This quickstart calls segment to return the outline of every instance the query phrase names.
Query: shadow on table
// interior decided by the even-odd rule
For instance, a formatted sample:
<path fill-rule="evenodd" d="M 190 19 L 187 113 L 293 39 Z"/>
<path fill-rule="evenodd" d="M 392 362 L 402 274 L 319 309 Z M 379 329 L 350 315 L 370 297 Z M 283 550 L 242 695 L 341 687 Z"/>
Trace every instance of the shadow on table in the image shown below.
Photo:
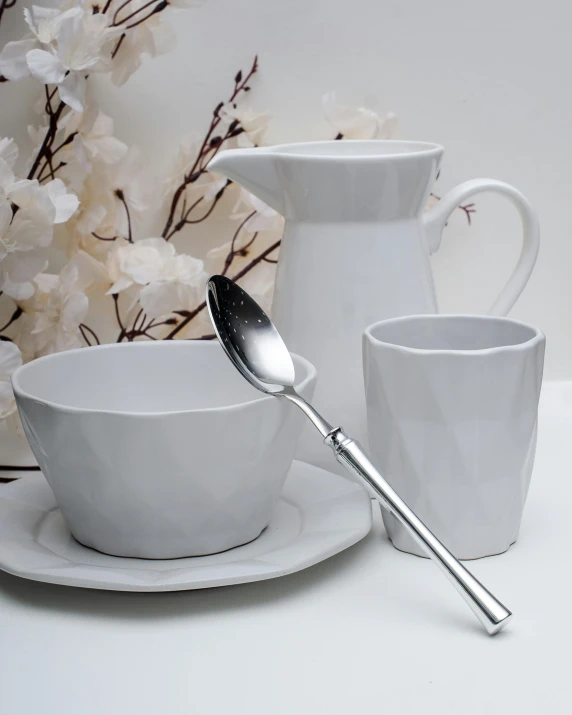
<path fill-rule="evenodd" d="M 205 589 L 155 593 L 122 592 L 77 588 L 36 582 L 0 572 L 0 599 L 11 600 L 31 609 L 42 611 L 100 618 L 147 621 L 207 616 L 265 608 L 274 604 L 290 603 L 294 608 L 299 600 L 305 600 L 315 592 L 326 589 L 333 593 L 346 587 L 348 578 L 362 580 L 371 568 L 372 549 L 384 563 L 384 572 L 388 575 L 382 586 L 374 580 L 356 590 L 356 606 L 379 617 L 378 627 L 388 620 L 400 622 L 403 628 L 435 627 L 438 633 L 465 634 L 487 639 L 482 627 L 430 562 L 395 550 L 375 526 L 369 535 L 359 543 L 340 553 L 307 569 L 286 576 L 253 583 Z M 494 637 L 494 641 L 510 639 L 512 633 L 510 628 Z M 439 585 L 435 591 L 434 578 Z"/>
<path fill-rule="evenodd" d="M 0 572 L 0 596 L 17 601 L 30 607 L 83 615 L 87 614 L 125 619 L 137 619 L 174 618 L 195 613 L 208 614 L 240 609 L 256 609 L 272 603 L 305 598 L 315 589 L 335 588 L 334 582 L 342 579 L 353 561 L 365 558 L 366 542 L 376 536 L 371 533 L 364 540 L 337 555 L 309 568 L 286 576 L 253 583 L 205 589 L 155 593 L 121 592 L 78 588 L 37 582 Z"/>

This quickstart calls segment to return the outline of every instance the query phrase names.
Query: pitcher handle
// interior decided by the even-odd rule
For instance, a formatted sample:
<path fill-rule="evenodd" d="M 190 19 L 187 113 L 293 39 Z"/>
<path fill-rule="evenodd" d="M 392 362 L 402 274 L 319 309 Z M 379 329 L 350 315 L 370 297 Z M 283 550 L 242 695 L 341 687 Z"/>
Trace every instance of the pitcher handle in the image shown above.
<path fill-rule="evenodd" d="M 523 234 L 522 250 L 516 266 L 507 283 L 489 310 L 488 315 L 506 316 L 511 309 L 527 284 L 536 262 L 539 248 L 539 226 L 537 214 L 528 201 L 519 191 L 507 183 L 490 179 L 476 179 L 462 183 L 450 191 L 430 210 L 424 216 L 424 222 L 428 249 L 430 254 L 436 252 L 440 246 L 443 230 L 450 215 L 462 203 L 476 194 L 488 191 L 499 193 L 507 197 L 517 208 L 522 222 Z"/>

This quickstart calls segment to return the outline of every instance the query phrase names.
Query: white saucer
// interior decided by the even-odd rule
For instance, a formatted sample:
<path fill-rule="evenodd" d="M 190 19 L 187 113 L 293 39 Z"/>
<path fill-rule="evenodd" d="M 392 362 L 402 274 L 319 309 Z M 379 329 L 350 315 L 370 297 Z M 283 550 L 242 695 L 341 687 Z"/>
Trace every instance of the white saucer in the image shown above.
<path fill-rule="evenodd" d="M 294 462 L 272 520 L 266 530 L 253 542 L 222 553 L 209 556 L 156 561 L 108 556 L 80 545 L 71 535 L 56 504 L 52 491 L 42 475 L 27 476 L 15 482 L 0 486 L 0 569 L 18 576 L 38 581 L 87 588 L 127 591 L 169 591 L 195 589 L 243 583 L 279 577 L 311 566 L 347 548 L 362 539 L 370 531 L 372 518 L 370 498 L 362 487 L 337 475 L 301 462 Z"/>

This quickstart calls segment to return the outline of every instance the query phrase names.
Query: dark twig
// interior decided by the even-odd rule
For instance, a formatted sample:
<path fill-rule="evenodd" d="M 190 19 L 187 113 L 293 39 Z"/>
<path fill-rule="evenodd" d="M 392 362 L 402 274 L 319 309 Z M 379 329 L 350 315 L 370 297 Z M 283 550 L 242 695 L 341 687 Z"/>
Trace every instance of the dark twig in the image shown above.
<path fill-rule="evenodd" d="M 113 15 L 112 22 L 112 26 L 120 24 L 117 20 L 118 14 L 128 5 L 133 1 L 131 0 L 125 0 L 115 11 Z M 105 13 L 113 1 L 114 0 L 108 0 L 105 8 L 103 12 Z"/>
<path fill-rule="evenodd" d="M 238 227 L 233 236 L 229 253 L 226 257 L 224 265 L 221 274 L 226 275 L 235 257 L 237 252 L 235 248 L 236 241 L 240 233 L 246 224 L 256 213 L 255 210 L 244 219 Z M 252 244 L 258 235 L 256 232 L 250 242 L 240 250 L 244 250 Z"/>
<path fill-rule="evenodd" d="M 117 340 L 118 343 L 122 341 L 126 333 L 126 329 L 122 321 L 119 309 L 118 301 L 119 303 L 119 298 L 118 294 L 111 294 L 114 301 L 116 318 L 118 325 L 120 329 L 120 333 Z"/>
<path fill-rule="evenodd" d="M 472 214 L 476 213 L 475 203 L 470 204 L 461 205 L 460 204 L 459 209 L 465 212 L 466 216 L 469 226 L 472 225 L 471 216 Z"/>
<path fill-rule="evenodd" d="M 132 229 L 131 218 L 129 208 L 122 189 L 115 189 L 115 195 L 122 204 L 123 204 L 126 214 L 128 229 L 128 233 L 127 240 L 131 243 L 133 243 Z"/>
<path fill-rule="evenodd" d="M 209 160 L 216 154 L 226 139 L 240 128 L 238 124 L 231 130 L 230 125 L 225 137 L 217 137 L 216 131 L 222 120 L 219 113 L 225 102 L 220 102 L 213 112 L 212 119 L 192 167 L 184 176 L 182 182 L 177 188 L 172 198 L 166 223 L 162 233 L 164 238 L 173 236 L 172 228 L 179 203 L 183 198 L 188 185 L 195 182 L 206 170 L 204 159 L 209 155 Z M 248 92 L 248 83 L 258 69 L 258 58 L 256 55 L 252 65 L 244 80 L 240 71 L 235 77 L 234 89 L 228 101 L 230 103 L 234 102 L 241 92 Z M 186 225 L 179 222 L 180 228 Z"/>
<path fill-rule="evenodd" d="M 203 201 L 203 197 L 201 195 L 187 210 L 186 205 L 187 201 L 185 196 L 183 204 L 183 208 L 182 212 L 181 217 L 177 223 L 173 226 L 169 233 L 163 234 L 163 236 L 168 242 L 172 236 L 183 228 L 187 221 L 188 216 L 193 210 L 197 206 Z"/>
<path fill-rule="evenodd" d="M 137 331 L 138 330 L 137 325 L 138 322 L 142 315 L 141 323 L 140 327 L 142 327 L 144 323 L 146 317 L 142 307 L 138 312 L 133 322 L 132 331 L 131 329 L 130 334 Z"/>
<path fill-rule="evenodd" d="M 23 312 L 22 308 L 18 307 L 16 309 L 6 324 L 0 328 L 0 333 L 4 332 L 7 328 L 17 320 L 23 313 Z"/>
<path fill-rule="evenodd" d="M 459 205 L 456 209 L 461 210 L 465 213 L 469 226 L 472 225 L 471 215 L 477 212 L 477 210 L 475 207 L 475 203 L 469 203 L 471 204 Z M 440 201 L 442 197 L 432 192 L 431 192 L 430 196 L 431 196 L 437 200 Z M 439 175 L 436 177 L 439 178 Z"/>
<path fill-rule="evenodd" d="M 126 26 L 125 29 L 128 30 L 138 26 L 145 22 L 154 15 L 160 13 L 169 6 L 168 0 L 162 0 L 146 15 L 140 19 Z"/>
<path fill-rule="evenodd" d="M 79 327 L 81 334 L 88 346 L 91 346 L 92 344 L 88 339 L 84 331 L 87 331 L 95 340 L 97 345 L 100 345 L 101 343 L 97 335 L 90 327 L 83 323 L 80 323 Z"/>
<path fill-rule="evenodd" d="M 268 248 L 260 254 L 248 264 L 231 279 L 235 282 L 251 271 L 260 262 L 265 260 L 265 258 L 280 246 L 281 242 L 280 240 L 273 244 Z"/>
<path fill-rule="evenodd" d="M 16 4 L 16 0 L 0 0 L 0 23 L 1 21 L 5 10 L 12 8 Z"/>
<path fill-rule="evenodd" d="M 49 164 L 50 171 L 48 176 L 44 176 L 43 174 L 46 167 L 48 163 L 44 164 L 44 165 L 40 171 L 38 178 L 39 184 L 49 179 L 53 179 L 58 170 L 64 166 L 66 166 L 66 162 L 61 161 L 59 164 L 54 167 Z"/>
<path fill-rule="evenodd" d="M 35 174 L 39 167 L 42 161 L 47 160 L 49 155 L 58 130 L 58 122 L 65 107 L 64 102 L 60 101 L 57 108 L 49 114 L 49 122 L 47 131 L 26 179 L 31 179 L 35 178 Z"/>
<path fill-rule="evenodd" d="M 19 466 L 7 465 L 0 465 L 0 471 L 12 471 L 16 472 L 33 471 L 39 471 L 40 469 L 39 465 L 27 466 L 23 466 L 17 465 Z"/>
<path fill-rule="evenodd" d="M 235 282 L 247 274 L 270 254 L 279 247 L 281 242 L 277 241 L 249 263 L 231 279 Z M 164 339 L 172 339 L 195 317 L 206 307 L 206 303 L 204 300 L 199 306 L 192 311 L 188 312 L 178 312 L 185 317 L 183 319 Z"/>
<path fill-rule="evenodd" d="M 117 240 L 118 236 L 109 237 L 105 237 L 98 234 L 92 231 L 92 235 L 97 239 L 103 241 L 113 242 L 113 241 Z"/>
<path fill-rule="evenodd" d="M 118 16 L 122 9 L 131 3 L 131 0 L 127 0 L 123 2 L 115 12 L 113 16 L 113 21 L 111 25 L 112 27 L 120 25 L 123 25 L 131 19 L 152 5 L 156 4 L 159 0 L 148 0 L 148 2 L 133 11 L 125 17 L 118 21 Z"/>
<path fill-rule="evenodd" d="M 111 54 L 111 58 L 114 59 L 116 56 L 126 36 L 126 33 L 122 33 L 119 38 Z"/>
<path fill-rule="evenodd" d="M 211 215 L 222 195 L 222 192 L 219 192 L 212 202 L 207 212 L 200 217 L 196 219 L 188 219 L 188 215 L 190 214 L 192 207 L 187 210 L 185 217 L 185 224 L 195 224 L 200 223 L 207 219 Z"/>

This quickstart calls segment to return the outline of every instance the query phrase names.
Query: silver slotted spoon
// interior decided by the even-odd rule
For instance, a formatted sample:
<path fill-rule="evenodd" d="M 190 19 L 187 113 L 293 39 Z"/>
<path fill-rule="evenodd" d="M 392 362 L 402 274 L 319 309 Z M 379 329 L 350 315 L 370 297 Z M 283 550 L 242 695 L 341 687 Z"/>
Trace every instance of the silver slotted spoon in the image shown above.
<path fill-rule="evenodd" d="M 378 472 L 358 444 L 344 433 L 341 427 L 333 427 L 307 402 L 294 390 L 295 372 L 290 354 L 274 325 L 257 303 L 239 286 L 224 276 L 212 276 L 207 285 L 207 305 L 216 334 L 224 350 L 234 365 L 250 384 L 264 393 L 287 399 L 297 405 L 312 422 L 332 449 L 338 462 L 365 481 L 375 492 L 380 503 L 403 524 L 457 589 L 490 635 L 497 633 L 506 625 L 513 614 L 487 590 L 454 556 L 421 521 Z"/>

